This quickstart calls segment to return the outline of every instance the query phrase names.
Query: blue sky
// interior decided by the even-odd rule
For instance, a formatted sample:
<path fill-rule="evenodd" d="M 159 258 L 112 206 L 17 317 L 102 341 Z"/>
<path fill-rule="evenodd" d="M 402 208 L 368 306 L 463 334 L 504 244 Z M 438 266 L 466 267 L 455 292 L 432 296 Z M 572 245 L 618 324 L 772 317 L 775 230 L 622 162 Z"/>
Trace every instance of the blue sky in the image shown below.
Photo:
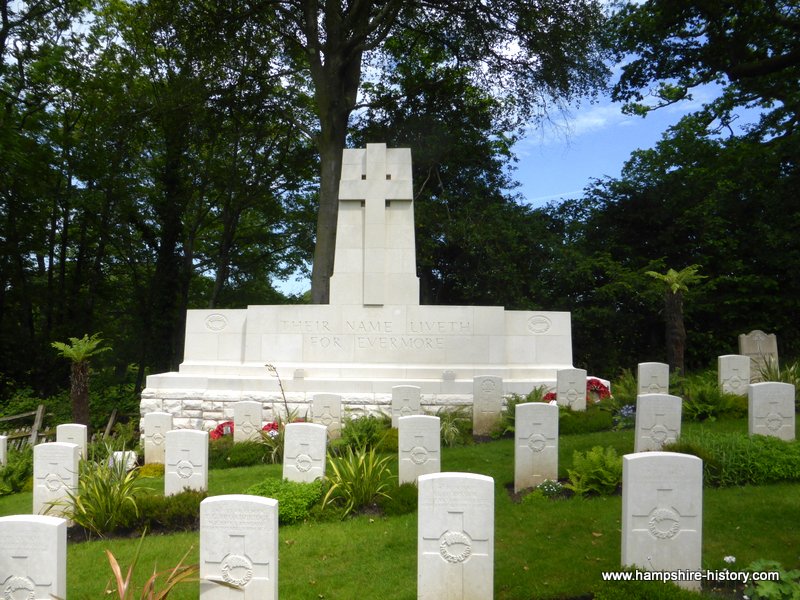
<path fill-rule="evenodd" d="M 604 98 L 594 104 L 586 104 L 555 120 L 553 124 L 530 130 L 528 135 L 515 146 L 518 161 L 514 178 L 521 183 L 519 191 L 532 206 L 540 206 L 561 199 L 581 196 L 584 189 L 595 179 L 619 176 L 624 163 L 634 150 L 653 148 L 668 127 L 676 123 L 684 115 L 699 108 L 702 102 L 711 100 L 710 92 L 699 91 L 694 93 L 694 100 L 653 111 L 646 117 L 622 115 L 621 105 Z"/>

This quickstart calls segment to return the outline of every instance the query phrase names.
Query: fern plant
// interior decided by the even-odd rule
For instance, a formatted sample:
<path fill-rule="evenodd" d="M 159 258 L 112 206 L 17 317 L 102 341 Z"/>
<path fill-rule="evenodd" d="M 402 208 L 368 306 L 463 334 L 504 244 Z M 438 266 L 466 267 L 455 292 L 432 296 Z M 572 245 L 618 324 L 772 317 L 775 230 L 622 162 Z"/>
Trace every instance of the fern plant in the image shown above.
<path fill-rule="evenodd" d="M 573 468 L 568 470 L 569 481 L 565 486 L 577 495 L 584 496 L 592 494 L 609 495 L 616 493 L 622 483 L 622 459 L 618 455 L 615 449 L 611 447 L 605 448 L 596 446 L 585 453 L 576 451 L 573 456 Z"/>
<path fill-rule="evenodd" d="M 70 397 L 72 408 L 73 422 L 89 426 L 89 381 L 90 369 L 89 358 L 111 349 L 107 347 L 100 347 L 103 341 L 99 336 L 98 332 L 89 337 L 87 333 L 81 338 L 70 337 L 68 343 L 54 342 L 50 345 L 57 350 L 61 356 L 71 361 L 70 390 Z"/>

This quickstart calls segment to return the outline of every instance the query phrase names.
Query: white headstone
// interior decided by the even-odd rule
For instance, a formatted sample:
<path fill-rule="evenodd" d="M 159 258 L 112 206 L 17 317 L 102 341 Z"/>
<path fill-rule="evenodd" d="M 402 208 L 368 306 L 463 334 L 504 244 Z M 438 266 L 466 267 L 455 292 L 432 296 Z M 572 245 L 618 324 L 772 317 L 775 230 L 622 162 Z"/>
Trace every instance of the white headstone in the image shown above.
<path fill-rule="evenodd" d="M 653 362 L 638 363 L 637 374 L 637 394 L 669 394 L 669 365 L 665 363 Z"/>
<path fill-rule="evenodd" d="M 155 463 L 160 464 L 165 464 L 165 445 L 167 432 L 173 430 L 173 418 L 171 414 L 162 412 L 154 412 L 145 414 L 143 422 L 144 452 L 144 460 L 145 464 Z"/>
<path fill-rule="evenodd" d="M 3 435 L 0 435 L 0 467 L 6 466 L 7 462 L 7 436 Z"/>
<path fill-rule="evenodd" d="M 67 552 L 67 521 L 59 517 L 35 515 L 13 515 L 0 518 L 0 592 L 5 600 L 67 598 L 66 572 Z"/>
<path fill-rule="evenodd" d="M 387 149 L 386 144 L 367 144 L 366 149 L 347 149 L 343 151 L 340 183 L 334 270 L 330 282 L 330 304 L 339 304 L 380 306 L 386 304 L 419 305 L 419 281 L 416 273 L 411 156 L 409 148 Z"/>
<path fill-rule="evenodd" d="M 639 394 L 637 400 L 635 418 L 635 445 L 634 452 L 661 450 L 665 444 L 674 442 L 680 436 L 682 412 L 682 398 L 673 395 L 663 394 Z"/>
<path fill-rule="evenodd" d="M 478 376 L 473 378 L 473 435 L 480 436 L 490 435 L 497 426 L 501 418 L 503 395 L 503 382 L 501 378 L 496 376 Z"/>
<path fill-rule="evenodd" d="M 562 369 L 557 372 L 557 381 L 556 398 L 559 405 L 567 406 L 576 411 L 582 411 L 586 410 L 586 389 L 587 371 L 583 369 L 576 369 Z"/>
<path fill-rule="evenodd" d="M 418 573 L 417 596 L 419 600 L 489 600 L 493 598 L 494 546 L 494 480 L 484 475 L 448 472 L 420 476 L 418 480 Z"/>
<path fill-rule="evenodd" d="M 779 366 L 777 339 L 775 334 L 767 334 L 760 330 L 754 330 L 747 334 L 740 334 L 738 338 L 739 354 L 747 356 L 751 359 L 751 381 L 760 381 L 760 373 L 766 367 L 768 363 L 776 367 Z"/>
<path fill-rule="evenodd" d="M 200 600 L 227 600 L 233 598 L 245 600 L 278 600 L 278 500 L 245 495 L 221 495 L 202 500 L 200 507 Z"/>
<path fill-rule="evenodd" d="M 63 442 L 51 442 L 34 446 L 33 455 L 33 514 L 43 514 L 47 511 L 49 515 L 57 516 L 61 514 L 58 507 L 48 510 L 50 502 L 69 501 L 69 493 L 77 494 L 80 453 L 80 447 L 75 444 Z"/>
<path fill-rule="evenodd" d="M 165 496 L 175 495 L 185 490 L 207 491 L 208 486 L 208 462 L 209 436 L 208 432 L 184 429 L 170 431 L 166 433 L 165 460 Z"/>
<path fill-rule="evenodd" d="M 396 386 L 392 387 L 392 403 L 391 407 L 392 415 L 392 428 L 398 428 L 398 417 L 405 416 L 419 415 L 421 412 L 421 387 L 404 385 L 402 386 Z"/>
<path fill-rule="evenodd" d="M 112 456 L 110 458 L 110 465 L 113 466 L 120 463 L 124 464 L 126 471 L 131 471 L 137 466 L 137 455 L 135 451 L 127 450 L 129 451 L 116 451 L 112 452 Z"/>
<path fill-rule="evenodd" d="M 61 424 L 56 427 L 56 442 L 72 443 L 78 445 L 80 450 L 80 459 L 87 459 L 88 437 L 88 429 L 86 425 L 78 424 Z"/>
<path fill-rule="evenodd" d="M 327 427 L 329 439 L 340 438 L 342 426 L 341 418 L 342 412 L 342 399 L 340 395 L 336 394 L 315 394 L 312 399 L 312 418 L 313 422 Z"/>
<path fill-rule="evenodd" d="M 325 477 L 327 434 L 327 428 L 323 425 L 311 423 L 292 423 L 285 426 L 284 441 L 283 472 L 283 478 L 292 481 L 309 483 Z"/>
<path fill-rule="evenodd" d="M 697 571 L 701 570 L 703 462 L 697 457 L 680 453 L 652 452 L 624 455 L 623 460 L 621 563 L 625 567 L 635 567 L 648 571 Z M 676 582 L 683 587 L 699 590 L 700 580 Z"/>
<path fill-rule="evenodd" d="M 774 382 L 751 383 L 748 389 L 748 427 L 750 436 L 756 434 L 773 436 L 788 441 L 794 440 L 796 423 L 795 410 L 795 388 L 793 384 Z"/>
<path fill-rule="evenodd" d="M 750 373 L 751 361 L 749 357 L 742 355 L 723 355 L 718 357 L 718 380 L 720 389 L 725 393 L 740 395 L 742 396 L 747 395 L 747 388 L 750 382 Z"/>
<path fill-rule="evenodd" d="M 558 406 L 540 402 L 516 404 L 515 411 L 515 476 L 514 480 L 515 492 L 536 486 L 546 480 L 558 480 L 558 438 L 559 410 Z"/>
<path fill-rule="evenodd" d="M 440 472 L 440 417 L 420 415 L 398 417 L 398 423 L 399 483 L 416 483 L 418 477 L 425 474 L 436 473 Z"/>
<path fill-rule="evenodd" d="M 255 401 L 237 401 L 233 406 L 234 420 L 234 429 L 233 436 L 234 442 L 255 441 L 260 440 L 260 433 L 262 426 L 262 406 L 261 402 Z"/>

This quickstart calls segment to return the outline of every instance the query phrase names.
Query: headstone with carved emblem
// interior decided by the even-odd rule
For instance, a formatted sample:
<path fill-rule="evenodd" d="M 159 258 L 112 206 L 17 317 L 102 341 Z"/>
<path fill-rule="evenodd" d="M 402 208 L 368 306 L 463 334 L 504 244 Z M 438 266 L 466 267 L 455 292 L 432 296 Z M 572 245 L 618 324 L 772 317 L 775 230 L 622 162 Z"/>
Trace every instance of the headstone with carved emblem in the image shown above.
<path fill-rule="evenodd" d="M 208 462 L 209 436 L 208 432 L 194 430 L 180 429 L 167 432 L 166 436 L 165 459 L 165 496 L 174 495 L 187 490 L 208 491 Z"/>
<path fill-rule="evenodd" d="M 398 475 L 400 484 L 409 483 L 415 483 L 420 475 L 440 472 L 441 463 L 440 452 L 440 417 L 424 415 L 414 415 L 412 416 L 401 416 L 398 420 L 398 446 L 399 462 Z"/>
<path fill-rule="evenodd" d="M 637 370 L 637 394 L 669 394 L 669 365 L 665 363 L 655 362 L 638 363 Z"/>
<path fill-rule="evenodd" d="M 233 598 L 244 600 L 278 600 L 278 500 L 246 495 L 221 495 L 202 500 L 200 507 L 200 600 L 227 600 Z"/>
<path fill-rule="evenodd" d="M 392 427 L 397 429 L 399 417 L 417 415 L 421 414 L 421 388 L 417 386 L 396 386 L 392 388 L 392 403 L 391 407 Z"/>
<path fill-rule="evenodd" d="M 623 456 L 622 517 L 621 563 L 623 567 L 632 567 L 648 571 L 699 572 L 701 568 L 702 530 L 702 501 L 703 461 L 696 456 L 667 452 L 647 452 Z M 700 590 L 700 580 L 684 581 L 675 581 L 682 587 Z"/>
<path fill-rule="evenodd" d="M 492 477 L 477 474 L 448 472 L 420 476 L 418 480 L 418 542 L 417 599 L 422 600 L 491 600 L 494 592 L 494 506 L 495 486 Z"/>
<path fill-rule="evenodd" d="M 67 424 L 61 424 L 56 427 L 56 442 L 72 443 L 78 445 L 80 450 L 80 458 L 83 459 L 87 458 L 88 436 L 88 426 L 81 424 L 69 423 Z"/>
<path fill-rule="evenodd" d="M 323 425 L 312 423 L 290 423 L 285 426 L 283 462 L 283 478 L 291 481 L 309 483 L 325 477 L 327 438 L 327 428 Z"/>
<path fill-rule="evenodd" d="M 775 334 L 767 334 L 763 331 L 759 330 L 754 330 L 746 334 L 740 334 L 738 338 L 739 354 L 747 356 L 751 359 L 751 382 L 757 382 L 762 381 L 762 374 L 768 367 L 779 368 L 779 363 L 777 341 Z"/>
<path fill-rule="evenodd" d="M 234 442 L 255 441 L 260 440 L 260 433 L 262 426 L 262 406 L 261 402 L 255 401 L 240 401 L 235 403 L 233 407 L 234 423 L 234 433 L 233 431 Z"/>
<path fill-rule="evenodd" d="M 329 438 L 334 439 L 340 437 L 342 426 L 342 399 L 340 395 L 336 394 L 315 394 L 312 399 L 312 422 L 323 425 L 327 428 Z"/>
<path fill-rule="evenodd" d="M 4 600 L 66 598 L 67 594 L 66 576 L 67 546 L 67 521 L 59 517 L 38 515 L 14 515 L 0 517 L 0 595 Z"/>
<path fill-rule="evenodd" d="M 743 396 L 747 395 L 747 390 L 751 377 L 750 373 L 751 365 L 751 361 L 749 357 L 742 355 L 723 355 L 718 357 L 718 381 L 721 392 Z"/>
<path fill-rule="evenodd" d="M 167 432 L 173 430 L 173 418 L 171 414 L 163 412 L 152 412 L 145 415 L 143 420 L 142 429 L 142 435 L 144 439 L 144 460 L 145 464 L 155 463 L 160 464 L 164 464 L 165 458 L 165 445 Z"/>
<path fill-rule="evenodd" d="M 637 398 L 635 418 L 635 429 L 634 452 L 661 450 L 664 445 L 676 441 L 681 432 L 682 404 L 682 398 L 667 394 L 639 394 Z"/>
<path fill-rule="evenodd" d="M 69 502 L 69 493 L 77 493 L 80 455 L 80 447 L 76 444 L 64 442 L 51 442 L 34 446 L 33 455 L 33 514 L 42 514 L 47 513 L 54 516 L 60 516 L 64 510 L 55 503 Z"/>
<path fill-rule="evenodd" d="M 777 437 L 790 442 L 795 439 L 796 418 L 795 413 L 795 388 L 793 384 L 778 382 L 763 382 L 751 384 L 748 389 L 748 428 L 750 436 L 757 434 Z"/>
<path fill-rule="evenodd" d="M 496 376 L 478 376 L 473 379 L 473 436 L 484 436 L 491 435 L 500 423 L 503 399 L 503 382 L 501 378 Z"/>
<path fill-rule="evenodd" d="M 587 371 L 583 369 L 562 369 L 557 372 L 556 398 L 559 405 L 566 406 L 575 411 L 586 411 L 586 391 Z"/>
<path fill-rule="evenodd" d="M 557 405 L 540 402 L 516 404 L 514 421 L 515 447 L 514 461 L 515 467 L 515 475 L 514 482 L 515 492 L 534 487 L 546 480 L 558 480 L 558 439 L 559 409 Z"/>

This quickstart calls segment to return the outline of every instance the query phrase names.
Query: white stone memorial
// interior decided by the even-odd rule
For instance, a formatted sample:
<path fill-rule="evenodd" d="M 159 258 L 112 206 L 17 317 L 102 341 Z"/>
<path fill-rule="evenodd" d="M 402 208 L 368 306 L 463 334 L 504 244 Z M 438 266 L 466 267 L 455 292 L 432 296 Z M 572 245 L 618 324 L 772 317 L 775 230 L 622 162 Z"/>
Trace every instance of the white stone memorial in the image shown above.
<path fill-rule="evenodd" d="M 342 399 L 340 395 L 336 394 L 315 394 L 312 399 L 312 422 L 323 425 L 327 428 L 329 438 L 334 439 L 340 437 L 342 428 Z"/>
<path fill-rule="evenodd" d="M 13 515 L 0 517 L 0 596 L 5 600 L 25 600 L 63 598 L 67 598 L 67 521 L 59 517 L 36 515 Z"/>
<path fill-rule="evenodd" d="M 262 427 L 263 411 L 261 402 L 253 401 L 239 401 L 233 404 L 234 426 L 233 436 L 234 442 L 255 441 L 260 440 L 260 434 Z"/>
<path fill-rule="evenodd" d="M 501 378 L 496 376 L 479 376 L 474 378 L 473 389 L 473 405 L 472 409 L 473 423 L 473 435 L 478 436 L 490 435 L 500 422 L 503 402 L 503 382 Z"/>
<path fill-rule="evenodd" d="M 748 429 L 750 435 L 758 434 L 772 436 L 788 441 L 794 440 L 796 432 L 795 399 L 795 388 L 793 384 L 776 382 L 751 383 L 748 389 Z"/>
<path fill-rule="evenodd" d="M 700 571 L 702 542 L 702 504 L 703 462 L 697 457 L 680 453 L 660 452 L 623 455 L 622 521 L 621 563 L 623 567 L 633 567 L 648 571 Z M 700 580 L 676 582 L 683 587 L 700 590 Z"/>
<path fill-rule="evenodd" d="M 546 480 L 556 481 L 558 477 L 558 438 L 559 410 L 558 406 L 540 402 L 516 404 L 515 411 L 515 425 L 514 482 L 515 492 L 534 487 Z"/>
<path fill-rule="evenodd" d="M 309 483 L 325 477 L 327 438 L 327 428 L 323 425 L 311 423 L 293 423 L 285 425 L 283 464 L 283 478 L 292 481 Z"/>
<path fill-rule="evenodd" d="M 777 368 L 779 364 L 777 341 L 775 334 L 767 334 L 760 330 L 754 330 L 747 334 L 740 334 L 738 338 L 739 354 L 747 356 L 751 359 L 751 382 L 756 382 L 761 381 L 760 374 L 766 367 L 769 364 Z"/>
<path fill-rule="evenodd" d="M 421 414 L 421 388 L 417 386 L 396 386 L 392 388 L 392 398 L 391 411 L 392 427 L 397 429 L 399 417 L 417 415 Z"/>
<path fill-rule="evenodd" d="M 87 459 L 88 439 L 88 429 L 86 425 L 72 424 L 61 424 L 56 427 L 56 442 L 72 443 L 78 445 L 80 450 L 80 459 Z"/>
<path fill-rule="evenodd" d="M 208 487 L 208 462 L 209 432 L 181 429 L 167 432 L 165 444 L 165 464 L 164 495 L 168 496 L 177 494 L 187 490 L 207 491 Z"/>
<path fill-rule="evenodd" d="M 653 362 L 638 363 L 637 374 L 637 386 L 638 394 L 669 394 L 669 365 L 665 363 Z"/>
<path fill-rule="evenodd" d="M 226 600 L 235 598 L 245 600 L 278 600 L 278 500 L 245 495 L 221 495 L 202 500 L 200 507 L 200 600 Z"/>
<path fill-rule="evenodd" d="M 155 463 L 160 464 L 165 464 L 165 452 L 166 434 L 173 429 L 173 418 L 171 414 L 162 412 L 155 412 L 144 415 L 142 426 L 142 434 L 144 438 L 144 460 L 145 464 Z"/>
<path fill-rule="evenodd" d="M 126 471 L 132 471 L 137 465 L 137 455 L 135 451 L 129 450 L 125 451 L 113 451 L 110 460 L 110 465 L 113 466 L 119 464 L 125 465 Z"/>
<path fill-rule="evenodd" d="M 401 416 L 398 420 L 398 446 L 399 462 L 398 475 L 400 484 L 409 483 L 415 483 L 420 475 L 440 472 L 441 468 L 440 441 L 440 421 L 439 417 L 423 415 L 415 415 L 411 416 Z"/>
<path fill-rule="evenodd" d="M 0 468 L 5 467 L 7 463 L 7 450 L 8 446 L 7 441 L 8 437 L 4 435 L 0 435 Z"/>
<path fill-rule="evenodd" d="M 420 476 L 418 480 L 418 573 L 417 594 L 418 600 L 492 600 L 494 591 L 493 577 L 494 569 L 494 480 L 484 475 L 448 472 Z"/>
<path fill-rule="evenodd" d="M 586 391 L 587 371 L 583 369 L 562 369 L 557 372 L 556 398 L 558 405 L 567 406 L 575 411 L 586 411 Z"/>
<path fill-rule="evenodd" d="M 676 441 L 681 432 L 682 404 L 682 398 L 667 394 L 639 394 L 637 398 L 635 420 L 634 452 L 658 451 L 662 449 L 664 445 Z"/>
<path fill-rule="evenodd" d="M 32 513 L 36 515 L 47 513 L 54 516 L 60 516 L 62 511 L 56 506 L 50 507 L 50 503 L 55 503 L 69 500 L 69 493 L 77 493 L 78 483 L 80 452 L 80 447 L 76 444 L 64 442 L 52 442 L 35 445 L 33 452 L 33 506 Z"/>
<path fill-rule="evenodd" d="M 499 306 L 420 306 L 415 250 L 410 149 L 387 149 L 385 144 L 368 144 L 366 149 L 343 150 L 336 243 L 329 305 L 298 305 L 250 306 L 245 309 L 191 310 L 187 312 L 184 358 L 178 372 L 149 375 L 142 397 L 140 412 L 164 411 L 175 415 L 175 426 L 208 430 L 225 419 L 230 402 L 253 399 L 267 405 L 282 405 L 283 397 L 278 380 L 264 367 L 267 363 L 276 369 L 290 407 L 305 411 L 316 393 L 337 393 L 343 397 L 343 408 L 369 412 L 388 412 L 393 386 L 418 385 L 427 403 L 437 406 L 471 405 L 473 377 L 490 374 L 502 378 L 501 396 L 510 393 L 526 394 L 536 386 L 554 387 L 556 370 L 572 367 L 571 324 L 568 312 L 508 311 Z"/>
<path fill-rule="evenodd" d="M 747 389 L 751 378 L 750 374 L 751 360 L 749 357 L 742 355 L 723 355 L 718 357 L 718 381 L 720 389 L 725 393 L 734 394 L 743 396 L 747 395 Z"/>

